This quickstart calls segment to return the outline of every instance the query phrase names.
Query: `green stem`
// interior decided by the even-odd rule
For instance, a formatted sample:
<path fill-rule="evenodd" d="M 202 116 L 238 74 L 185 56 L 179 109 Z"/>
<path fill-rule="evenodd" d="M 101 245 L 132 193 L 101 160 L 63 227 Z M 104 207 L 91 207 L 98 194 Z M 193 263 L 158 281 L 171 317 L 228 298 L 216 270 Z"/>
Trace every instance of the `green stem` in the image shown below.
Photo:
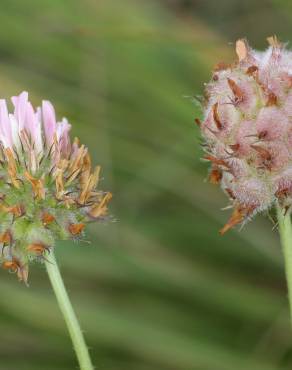
<path fill-rule="evenodd" d="M 48 274 L 60 308 L 67 326 L 79 363 L 81 370 L 93 370 L 94 368 L 92 364 L 86 344 L 78 321 L 69 298 L 60 273 L 53 251 L 51 251 L 45 263 Z"/>
<path fill-rule="evenodd" d="M 279 226 L 279 230 L 282 247 L 284 256 L 286 277 L 288 288 L 288 296 L 289 300 L 290 310 L 291 324 L 292 322 L 292 230 L 290 213 L 289 211 L 284 214 L 284 210 L 278 206 L 277 211 Z"/>

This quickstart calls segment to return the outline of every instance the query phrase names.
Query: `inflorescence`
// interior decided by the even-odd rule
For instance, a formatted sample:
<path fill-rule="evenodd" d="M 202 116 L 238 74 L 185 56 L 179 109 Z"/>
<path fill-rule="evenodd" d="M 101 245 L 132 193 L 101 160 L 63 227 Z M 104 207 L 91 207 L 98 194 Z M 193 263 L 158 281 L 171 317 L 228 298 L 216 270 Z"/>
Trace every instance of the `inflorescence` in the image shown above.
<path fill-rule="evenodd" d="M 71 126 L 65 118 L 60 122 L 56 122 L 55 112 L 51 102 L 43 101 L 41 106 L 34 110 L 28 99 L 28 92 L 23 92 L 18 96 L 11 98 L 15 109 L 13 114 L 8 112 L 6 101 L 0 99 L 0 242 L 1 248 L 0 259 L 3 268 L 15 272 L 20 280 L 27 282 L 29 262 L 35 260 L 42 261 L 54 246 L 56 240 L 77 239 L 82 235 L 86 223 L 91 221 L 105 219 L 107 212 L 107 205 L 111 197 L 111 193 L 96 190 L 100 175 L 100 166 L 92 169 L 90 156 L 86 147 L 80 144 L 77 138 L 71 144 L 69 134 Z"/>
<path fill-rule="evenodd" d="M 204 148 L 206 152 L 205 159 L 211 162 L 211 167 L 209 178 L 212 183 L 219 184 L 228 196 L 233 207 L 233 213 L 227 224 L 219 231 L 223 234 L 234 226 L 249 219 L 260 211 L 269 210 L 277 201 L 284 209 L 288 210 L 292 203 L 292 52 L 286 49 L 284 45 L 278 41 L 276 37 L 269 37 L 268 41 L 270 45 L 266 51 L 260 52 L 251 49 L 246 41 L 242 39 L 236 42 L 236 52 L 239 59 L 233 64 L 219 63 L 215 68 L 211 82 L 206 85 L 206 89 L 203 121 L 195 120 L 198 125 L 205 140 Z"/>

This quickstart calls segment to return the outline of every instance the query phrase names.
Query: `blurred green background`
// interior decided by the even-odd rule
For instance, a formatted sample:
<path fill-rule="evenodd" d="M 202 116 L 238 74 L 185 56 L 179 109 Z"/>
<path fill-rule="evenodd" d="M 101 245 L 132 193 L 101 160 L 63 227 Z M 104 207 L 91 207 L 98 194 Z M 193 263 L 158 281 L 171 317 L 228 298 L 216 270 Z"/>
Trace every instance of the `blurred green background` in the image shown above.
<path fill-rule="evenodd" d="M 221 190 L 206 182 L 207 165 L 201 161 L 200 136 L 192 120 L 201 114 L 190 96 L 202 93 L 204 82 L 210 78 L 210 70 L 218 61 L 234 59 L 234 40 L 246 36 L 254 47 L 264 48 L 267 36 L 277 34 L 281 40 L 288 41 L 292 34 L 292 3 L 288 0 L 168 0 L 153 1 L 149 0 L 2 0 L 0 12 L 0 96 L 8 97 L 27 89 L 34 103 L 39 104 L 42 98 L 50 99 L 55 105 L 59 116 L 67 116 L 73 125 L 73 133 L 88 145 L 95 162 L 103 167 L 102 189 L 114 192 L 110 211 L 116 221 L 91 227 L 88 239 L 92 243 L 60 244 L 56 251 L 65 281 L 84 330 L 97 370 L 275 370 L 292 368 L 292 335 L 290 331 L 283 264 L 277 234 L 270 221 L 260 216 L 241 231 L 235 230 L 222 237 L 217 234 L 230 213 L 219 210 L 228 203 Z M 0 270 L 0 370 L 70 370 L 78 368 L 65 326 L 52 292 L 43 266 L 36 265 L 31 268 L 29 289 L 5 271 Z"/>

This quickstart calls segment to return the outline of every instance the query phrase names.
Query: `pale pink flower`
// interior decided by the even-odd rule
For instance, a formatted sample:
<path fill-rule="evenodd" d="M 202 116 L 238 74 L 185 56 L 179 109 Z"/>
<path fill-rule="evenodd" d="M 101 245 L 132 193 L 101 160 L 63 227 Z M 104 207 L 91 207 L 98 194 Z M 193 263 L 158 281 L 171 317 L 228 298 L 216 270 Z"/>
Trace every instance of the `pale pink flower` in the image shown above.
<path fill-rule="evenodd" d="M 36 259 L 42 261 L 58 239 L 79 238 L 88 222 L 104 219 L 107 213 L 107 204 L 112 194 L 97 190 L 99 179 L 100 167 L 91 168 L 91 161 L 87 148 L 76 139 L 71 143 L 69 134 L 71 126 L 64 117 L 60 122 L 56 118 L 54 106 L 49 101 L 43 101 L 41 106 L 35 110 L 29 101 L 27 92 L 23 92 L 18 96 L 11 97 L 14 109 L 13 113 L 9 113 L 6 101 L 0 99 L 0 249 L 0 260 L 3 267 L 17 273 L 19 279 L 27 281 L 29 261 Z"/>

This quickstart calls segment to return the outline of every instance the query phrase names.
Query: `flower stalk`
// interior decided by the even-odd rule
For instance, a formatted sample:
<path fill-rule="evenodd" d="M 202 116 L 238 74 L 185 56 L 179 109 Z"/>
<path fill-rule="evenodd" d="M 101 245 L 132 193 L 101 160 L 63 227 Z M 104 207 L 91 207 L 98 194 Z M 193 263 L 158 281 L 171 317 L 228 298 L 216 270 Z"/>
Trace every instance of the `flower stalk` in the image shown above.
<path fill-rule="evenodd" d="M 91 361 L 86 343 L 79 323 L 71 303 L 65 287 L 55 257 L 53 249 L 46 259 L 45 263 L 49 278 L 55 294 L 60 309 L 62 313 L 68 329 L 78 361 L 80 366 L 80 370 L 93 370 L 94 368 Z"/>
<path fill-rule="evenodd" d="M 292 229 L 290 212 L 285 212 L 281 207 L 277 206 L 277 214 L 279 226 L 279 230 L 282 247 L 284 256 L 286 277 L 288 289 L 288 294 L 290 310 L 291 324 L 292 326 Z"/>

